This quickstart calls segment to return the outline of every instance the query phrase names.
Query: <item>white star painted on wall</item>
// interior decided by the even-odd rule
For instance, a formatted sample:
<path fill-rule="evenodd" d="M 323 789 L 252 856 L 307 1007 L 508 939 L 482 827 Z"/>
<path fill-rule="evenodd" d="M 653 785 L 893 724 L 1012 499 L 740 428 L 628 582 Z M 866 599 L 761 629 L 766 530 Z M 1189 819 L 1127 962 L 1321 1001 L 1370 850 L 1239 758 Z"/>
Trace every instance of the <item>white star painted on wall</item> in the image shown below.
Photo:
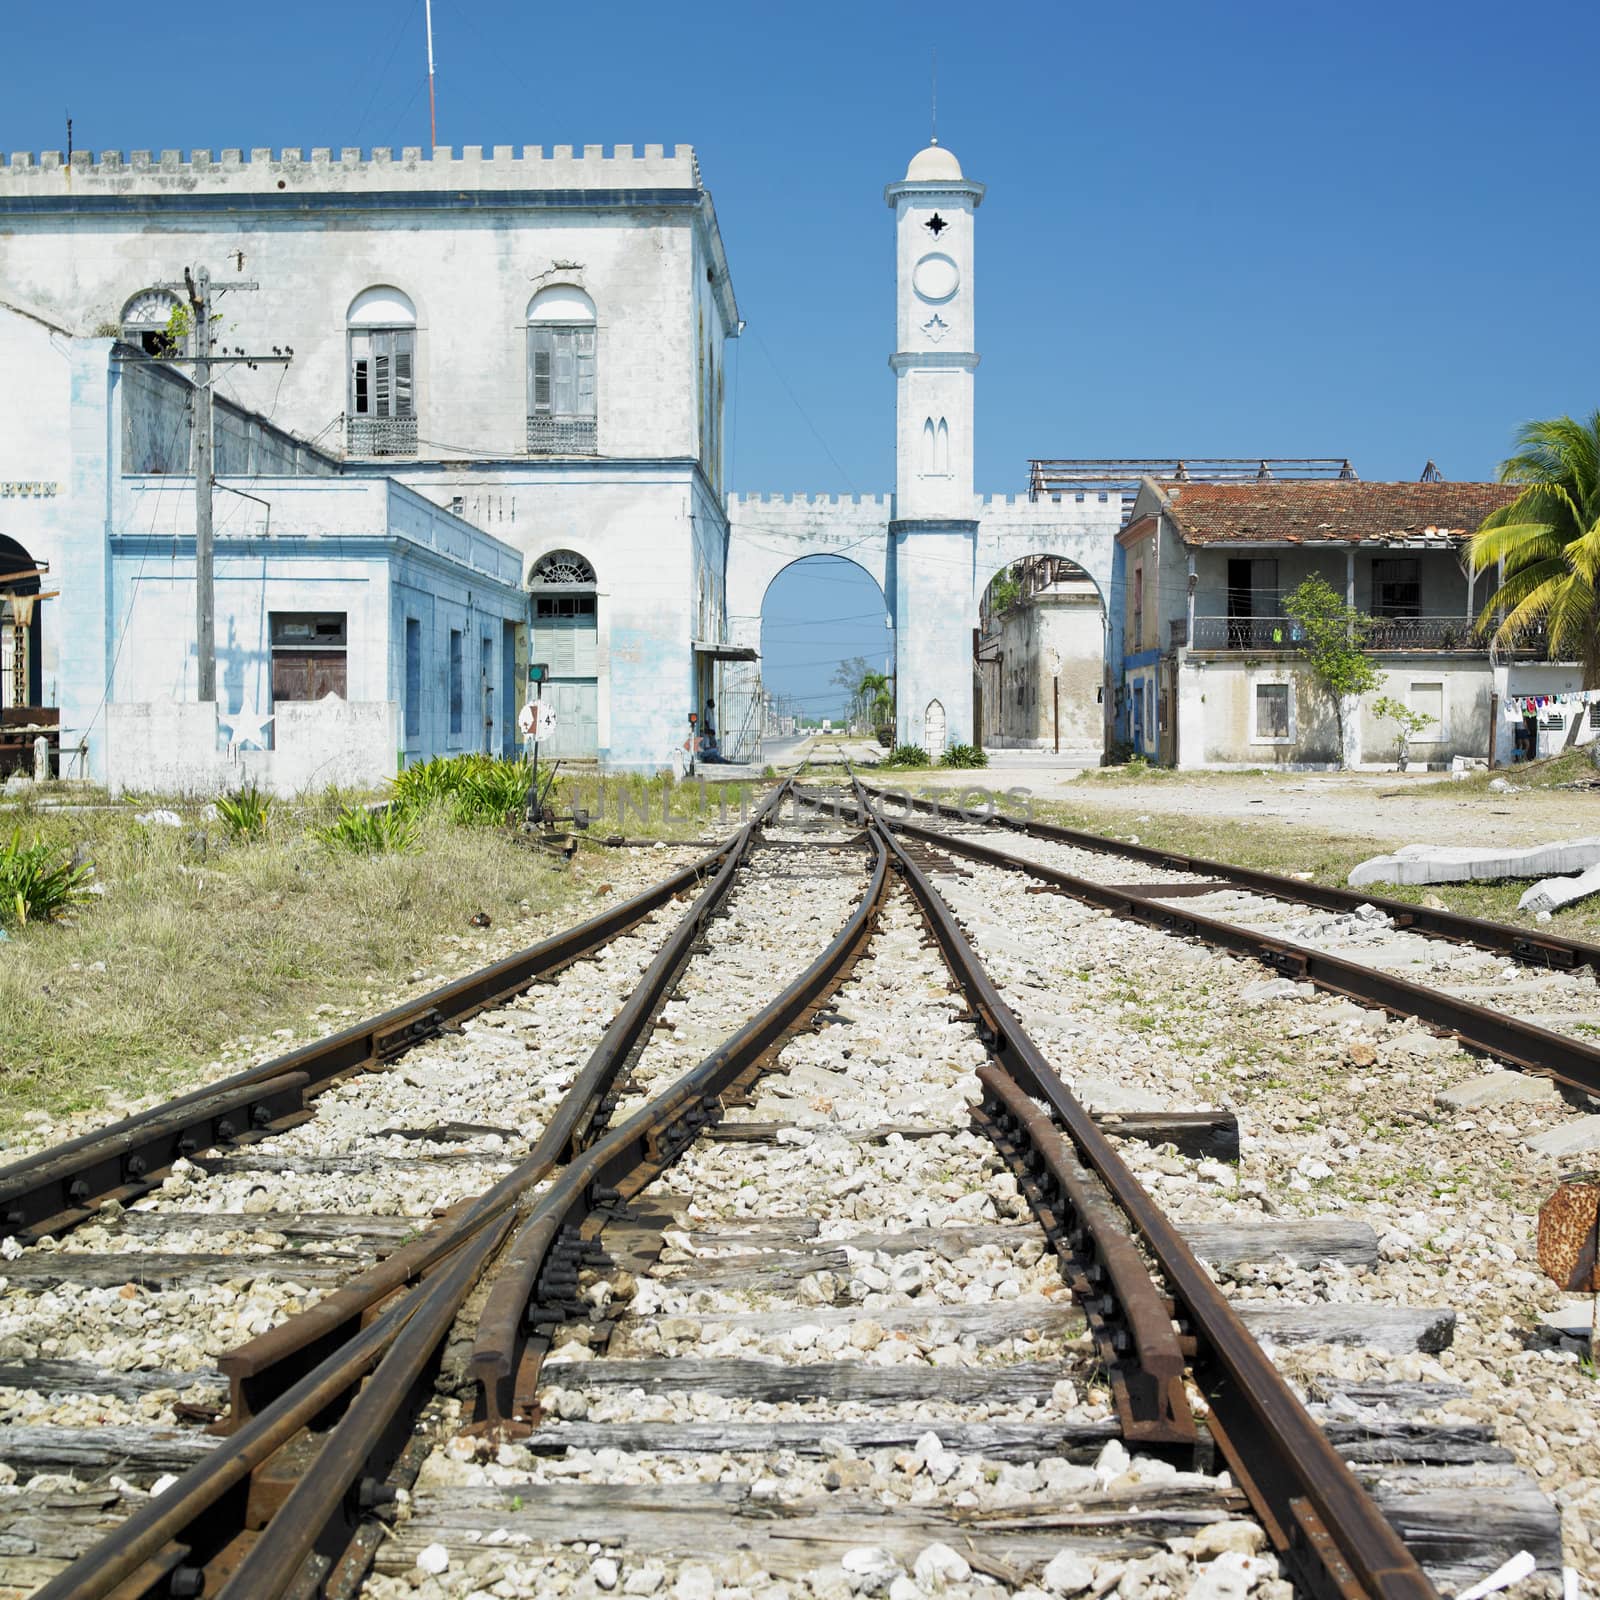
<path fill-rule="evenodd" d="M 941 317 L 936 312 L 923 326 L 924 333 L 935 343 L 939 342 L 948 330 L 948 325 L 944 323 Z"/>
<path fill-rule="evenodd" d="M 266 749 L 266 726 L 275 720 L 272 714 L 264 716 L 242 707 L 232 714 L 225 713 L 218 719 L 230 727 L 230 744 L 241 747 L 246 744 L 254 744 L 260 748 Z"/>

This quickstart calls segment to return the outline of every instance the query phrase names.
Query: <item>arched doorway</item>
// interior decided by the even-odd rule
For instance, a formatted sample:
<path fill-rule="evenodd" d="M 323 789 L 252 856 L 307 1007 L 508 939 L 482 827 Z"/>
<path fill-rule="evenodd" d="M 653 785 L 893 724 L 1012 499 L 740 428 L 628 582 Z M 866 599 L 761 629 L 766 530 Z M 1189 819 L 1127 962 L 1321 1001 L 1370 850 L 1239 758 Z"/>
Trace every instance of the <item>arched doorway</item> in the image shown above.
<path fill-rule="evenodd" d="M 547 675 L 540 692 L 541 699 L 555 708 L 555 736 L 542 745 L 541 754 L 563 759 L 595 759 L 598 754 L 598 598 L 596 570 L 584 556 L 567 548 L 546 553 L 533 564 L 529 579 L 533 612 L 530 662 L 544 664 Z"/>
<path fill-rule="evenodd" d="M 9 710 L 39 706 L 42 702 L 42 635 L 40 594 L 42 586 L 37 563 L 16 540 L 0 535 L 0 707 Z"/>
<path fill-rule="evenodd" d="M 776 761 L 827 723 L 829 732 L 871 741 L 877 728 L 893 724 L 894 638 L 882 589 L 867 569 L 846 557 L 814 554 L 785 565 L 769 582 L 761 603 L 761 690 L 764 742 Z"/>
<path fill-rule="evenodd" d="M 1025 556 L 1000 568 L 984 590 L 979 607 L 979 643 L 974 669 L 974 725 L 985 748 L 1043 749 L 1097 761 L 1104 746 L 1104 686 L 1105 610 L 1098 587 L 1083 567 L 1069 558 L 1043 554 Z"/>
<path fill-rule="evenodd" d="M 56 725 L 60 719 L 58 710 L 44 707 L 43 638 L 44 600 L 39 565 L 18 542 L 0 534 L 0 776 L 15 768 L 31 769 L 33 733 L 22 730 Z"/>
<path fill-rule="evenodd" d="M 936 762 L 945 752 L 947 742 L 947 721 L 945 709 L 941 701 L 936 698 L 931 700 L 925 710 L 923 729 L 923 747 Z"/>

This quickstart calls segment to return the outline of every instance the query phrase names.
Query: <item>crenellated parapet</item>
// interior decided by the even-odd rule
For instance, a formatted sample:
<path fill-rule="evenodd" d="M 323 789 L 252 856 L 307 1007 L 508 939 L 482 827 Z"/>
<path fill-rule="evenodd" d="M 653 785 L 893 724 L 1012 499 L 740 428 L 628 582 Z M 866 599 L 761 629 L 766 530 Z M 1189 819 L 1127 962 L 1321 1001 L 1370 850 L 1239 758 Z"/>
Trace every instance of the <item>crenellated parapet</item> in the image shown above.
<path fill-rule="evenodd" d="M 61 151 L 12 153 L 0 166 L 0 198 L 31 196 L 209 194 L 353 193 L 589 190 L 702 189 L 700 168 L 692 146 L 645 145 L 640 153 L 633 145 L 503 146 L 438 147 L 431 155 L 419 147 L 390 148 L 236 149 L 180 151 L 74 151 L 69 161 Z"/>
<path fill-rule="evenodd" d="M 730 519 L 741 514 L 747 516 L 774 514 L 806 514 L 818 512 L 845 512 L 864 510 L 875 516 L 887 517 L 893 509 L 893 495 L 855 495 L 803 494 L 741 495 L 736 493 L 728 495 L 728 508 Z"/>

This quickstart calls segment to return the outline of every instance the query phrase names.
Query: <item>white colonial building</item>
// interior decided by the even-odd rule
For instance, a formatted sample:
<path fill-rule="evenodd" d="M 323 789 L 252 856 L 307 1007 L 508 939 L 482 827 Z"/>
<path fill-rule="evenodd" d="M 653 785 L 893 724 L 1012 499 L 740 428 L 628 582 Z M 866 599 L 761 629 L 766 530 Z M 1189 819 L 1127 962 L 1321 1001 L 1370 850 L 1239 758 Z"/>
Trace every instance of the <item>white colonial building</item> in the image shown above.
<path fill-rule="evenodd" d="M 0 535 L 20 547 L 23 567 L 49 566 L 20 648 L 34 650 L 24 701 L 59 709 L 63 745 L 90 775 L 104 775 L 105 705 L 146 690 L 125 680 L 116 645 L 156 615 L 138 597 L 156 581 L 148 561 L 119 590 L 96 579 L 114 539 L 171 537 L 174 575 L 193 562 L 193 523 L 177 511 L 188 437 L 152 433 L 147 393 L 129 391 L 126 376 L 138 360 L 183 353 L 184 270 L 210 270 L 219 353 L 292 354 L 286 364 L 221 366 L 215 391 L 284 448 L 218 461 L 225 487 L 272 506 L 217 515 L 219 576 L 230 569 L 245 530 L 272 581 L 288 532 L 285 453 L 338 478 L 388 481 L 396 498 L 437 508 L 465 548 L 474 533 L 512 551 L 521 636 L 509 674 L 500 625 L 440 629 L 406 612 L 379 636 L 357 638 L 359 607 L 345 610 L 346 649 L 382 651 L 400 758 L 450 747 L 406 696 L 436 679 L 494 686 L 497 725 L 484 734 L 477 707 L 454 718 L 467 745 L 503 746 L 527 662 L 550 665 L 559 752 L 648 769 L 668 765 L 686 734 L 686 713 L 711 696 L 722 637 L 727 540 L 722 487 L 724 348 L 740 324 L 715 213 L 692 150 L 599 146 L 449 151 L 270 150 L 14 156 L 0 170 L 0 302 L 8 319 L 0 436 Z M 242 681 L 262 697 L 244 710 L 267 715 L 289 685 L 271 685 L 270 622 Z M 121 490 L 154 475 L 168 480 L 145 528 Z M 341 548 L 335 509 L 362 491 L 319 499 L 328 560 Z M 93 476 L 108 480 L 84 502 L 76 492 Z M 52 626 L 69 611 L 94 625 Z"/>

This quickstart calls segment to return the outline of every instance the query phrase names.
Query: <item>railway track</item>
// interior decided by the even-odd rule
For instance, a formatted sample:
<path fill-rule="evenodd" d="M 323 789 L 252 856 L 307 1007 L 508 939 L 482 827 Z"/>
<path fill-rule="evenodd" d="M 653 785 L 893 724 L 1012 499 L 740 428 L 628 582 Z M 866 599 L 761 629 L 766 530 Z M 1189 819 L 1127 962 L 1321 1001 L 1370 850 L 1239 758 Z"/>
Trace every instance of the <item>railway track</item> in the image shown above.
<path fill-rule="evenodd" d="M 1600 1048 L 1591 1042 L 1600 1010 L 1600 945 L 1230 864 L 1162 851 L 1044 822 L 1019 820 L 988 806 L 981 815 L 895 791 L 891 813 L 896 831 L 906 840 L 1032 877 L 1040 885 L 1121 916 L 1260 961 L 1274 972 L 1360 1004 L 1415 1018 L 1510 1066 L 1538 1074 L 1600 1103 Z M 881 803 L 890 792 L 868 789 Z"/>
<path fill-rule="evenodd" d="M 1076 1592 L 1176 1593 L 1201 1576 L 1219 1599 L 1286 1578 L 1304 1593 L 1427 1597 L 1435 1583 L 1483 1560 L 1505 1528 L 1457 1488 L 1458 1517 L 1363 1480 L 1361 1463 L 1493 1459 L 1492 1440 L 1373 1420 L 1324 1427 L 1277 1372 L 1260 1340 L 1288 1338 L 1295 1318 L 1236 1310 L 1199 1257 L 1238 1265 L 1338 1254 L 1338 1229 L 1199 1230 L 1173 1222 L 1134 1169 L 1161 1150 L 1212 1160 L 1238 1150 L 1234 1119 L 1202 1108 L 1102 1115 L 1085 1108 L 1006 1002 L 945 899 L 963 870 L 944 847 L 924 861 L 857 788 L 810 821 L 783 821 L 781 785 L 747 828 L 689 870 L 460 995 L 465 1035 L 413 1007 L 406 1056 L 378 1051 L 395 1022 L 340 1037 L 365 1070 L 328 1069 L 315 1096 L 231 1132 L 177 1120 L 213 1114 L 204 1097 L 0 1175 L 16 1203 L 9 1265 L 96 1258 L 114 1233 L 135 1244 L 118 1267 L 78 1268 L 101 1292 L 138 1259 L 131 1285 L 205 1283 L 231 1269 L 194 1242 L 297 1255 L 286 1270 L 310 1279 L 316 1245 L 323 1277 L 253 1316 L 266 1324 L 187 1388 L 191 1414 L 230 1392 L 219 1436 L 165 1429 L 175 1481 L 148 1499 L 127 1482 L 139 1393 L 171 1393 L 130 1376 L 112 1418 L 121 1436 L 62 1460 L 124 1461 L 111 1489 L 44 1484 L 0 1528 L 0 1580 L 50 1596 L 456 1593 L 713 1593 L 732 1566 L 803 1593 L 930 1593 L 971 1583 Z M 411 1239 L 317 1187 L 371 1167 L 373 1183 L 416 1190 L 431 1225 Z M 81 1354 L 0 1374 L 95 1393 Z M 322 1058 L 313 1050 L 221 1093 L 264 1092 Z M 1333 1390 L 1347 1411 L 1398 1397 L 1372 1384 Z M 156 1159 L 140 1173 L 106 1163 L 133 1138 Z M 663 913 L 699 889 L 676 927 Z"/>

